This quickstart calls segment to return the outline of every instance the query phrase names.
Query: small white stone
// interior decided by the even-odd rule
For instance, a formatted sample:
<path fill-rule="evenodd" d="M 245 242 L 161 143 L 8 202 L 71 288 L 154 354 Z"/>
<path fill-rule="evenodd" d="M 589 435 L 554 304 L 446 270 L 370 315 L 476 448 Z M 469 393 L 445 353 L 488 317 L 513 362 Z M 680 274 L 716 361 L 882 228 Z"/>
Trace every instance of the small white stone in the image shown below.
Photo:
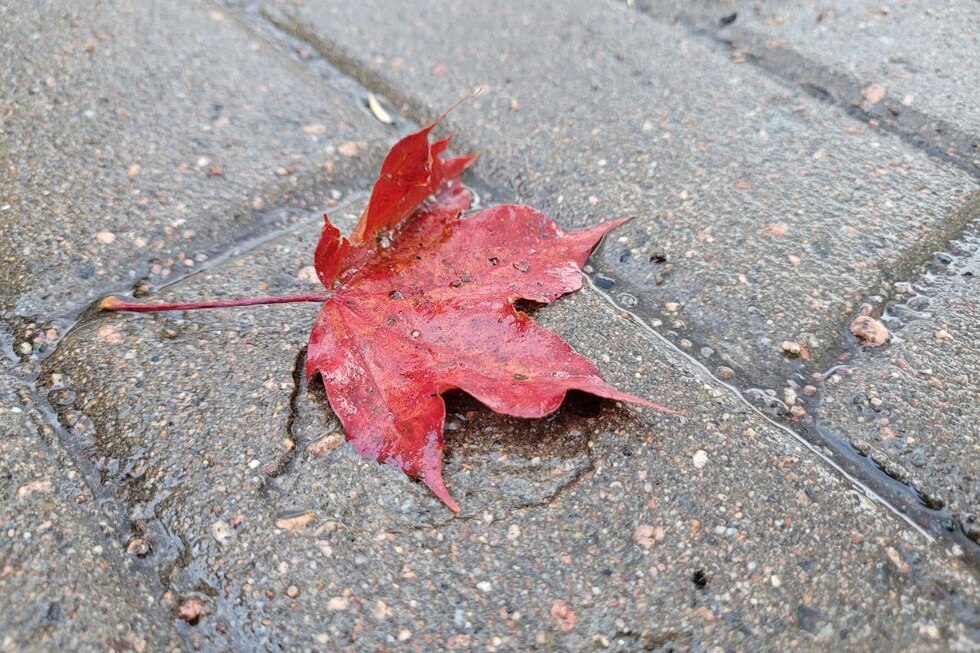
<path fill-rule="evenodd" d="M 920 634 L 931 639 L 939 639 L 940 635 L 939 629 L 933 624 L 927 624 L 919 627 Z"/>
<path fill-rule="evenodd" d="M 694 454 L 692 462 L 695 468 L 699 469 L 704 468 L 708 461 L 708 454 L 703 450 L 699 450 Z"/>
<path fill-rule="evenodd" d="M 343 611 L 348 609 L 349 605 L 349 601 L 346 597 L 339 596 L 328 599 L 326 608 L 330 611 Z"/>
<path fill-rule="evenodd" d="M 483 592 L 487 593 L 491 592 L 493 588 L 491 583 L 487 581 L 482 581 L 477 583 L 477 588 Z"/>
<path fill-rule="evenodd" d="M 114 233 L 106 231 L 101 231 L 96 233 L 95 237 L 96 241 L 102 244 L 109 244 L 113 243 L 116 239 L 116 235 Z"/>
<path fill-rule="evenodd" d="M 222 520 L 218 520 L 211 524 L 211 532 L 213 537 L 220 545 L 224 546 L 233 535 L 232 529 L 228 523 Z"/>
<path fill-rule="evenodd" d="M 770 579 L 771 585 L 776 588 L 777 588 L 781 586 L 781 580 L 779 576 L 777 575 L 772 575 Z"/>
<path fill-rule="evenodd" d="M 303 281 L 310 284 L 314 284 L 318 282 L 318 276 L 314 266 L 305 266 L 298 271 L 296 277 L 299 281 Z"/>

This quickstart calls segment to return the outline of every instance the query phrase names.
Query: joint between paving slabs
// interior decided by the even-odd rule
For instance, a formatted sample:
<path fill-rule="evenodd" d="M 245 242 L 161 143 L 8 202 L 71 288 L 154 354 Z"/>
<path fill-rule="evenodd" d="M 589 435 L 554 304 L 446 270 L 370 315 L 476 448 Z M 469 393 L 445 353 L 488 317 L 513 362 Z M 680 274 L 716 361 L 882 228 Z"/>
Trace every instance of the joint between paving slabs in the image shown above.
<path fill-rule="evenodd" d="M 902 466 L 865 443 L 854 443 L 821 424 L 822 390 L 825 382 L 838 370 L 851 365 L 839 363 L 844 353 L 855 353 L 860 345 L 850 333 L 849 326 L 854 318 L 860 315 L 878 317 L 893 301 L 888 298 L 895 283 L 916 277 L 929 265 L 937 248 L 949 245 L 980 229 L 980 192 L 974 192 L 954 213 L 947 225 L 932 237 L 920 241 L 914 251 L 903 258 L 903 264 L 886 268 L 876 286 L 863 289 L 858 295 L 865 298 L 853 312 L 847 315 L 837 330 L 836 344 L 817 358 L 806 360 L 803 369 L 795 373 L 800 378 L 786 377 L 778 387 L 794 387 L 790 381 L 808 383 L 810 379 L 820 379 L 812 383 L 819 389 L 809 414 L 814 420 L 812 428 L 798 425 L 797 420 L 788 420 L 789 407 L 777 397 L 771 397 L 758 388 L 766 386 L 731 360 L 724 363 L 734 368 L 734 381 L 724 381 L 711 371 L 708 362 L 700 360 L 696 354 L 681 352 L 702 364 L 711 377 L 727 386 L 731 386 L 746 399 L 761 398 L 769 418 L 779 420 L 805 437 L 807 433 L 817 432 L 817 446 L 827 446 L 822 440 L 831 440 L 850 448 L 870 463 L 864 471 L 885 476 L 917 494 L 924 508 L 934 511 L 943 511 L 946 503 L 940 493 Z M 595 271 L 613 280 L 617 288 L 633 297 L 639 294 L 617 278 L 615 271 L 602 268 Z M 965 531 L 962 522 L 956 517 L 937 514 L 936 519 L 951 519 L 960 533 Z M 980 562 L 980 542 L 968 537 L 973 546 L 972 557 Z M 653 317 L 668 321 L 667 315 L 649 315 L 641 309 L 637 319 L 647 322 L 647 318 Z M 882 489 L 875 477 L 863 474 L 858 478 Z M 634 311 L 621 306 L 609 295 L 606 300 L 618 310 Z M 683 334 L 699 345 L 712 343 L 698 340 L 690 332 Z M 692 351 L 699 352 L 700 346 L 693 346 Z M 898 509 L 908 516 L 908 511 Z M 879 481 L 890 482 L 882 477 Z"/>
<path fill-rule="evenodd" d="M 748 53 L 740 50 L 735 41 L 718 37 L 718 41 L 729 46 L 733 52 L 744 55 L 747 61 L 776 79 L 800 89 L 813 98 L 841 108 L 844 112 L 866 126 L 879 129 L 895 135 L 903 141 L 933 157 L 958 168 L 980 179 L 980 165 L 968 152 L 978 150 L 978 142 L 954 126 L 941 119 L 930 117 L 917 110 L 905 106 L 891 98 L 886 98 L 869 108 L 862 103 L 861 84 L 855 79 L 834 73 L 823 67 L 807 61 L 791 50 L 781 47 L 772 48 L 764 54 L 757 52 Z M 795 67 L 811 71 L 805 80 L 789 75 L 785 71 Z"/>
<path fill-rule="evenodd" d="M 100 483 L 98 471 L 82 452 L 68 437 L 68 427 L 63 424 L 60 411 L 51 404 L 47 397 L 47 393 L 38 389 L 34 382 L 30 383 L 17 379 L 15 392 L 17 400 L 24 408 L 41 446 L 57 458 L 64 457 L 66 463 L 73 468 L 93 500 L 91 508 L 82 510 L 82 518 L 99 533 L 119 544 L 106 547 L 104 553 L 112 568 L 125 574 L 129 568 L 125 563 L 126 544 L 142 533 L 141 529 L 133 523 L 128 512 L 117 498 Z M 151 594 L 159 598 L 169 587 L 164 580 L 164 572 L 170 562 L 155 557 L 149 560 L 140 560 L 131 566 L 137 570 L 139 581 Z M 188 648 L 191 644 L 186 634 L 178 632 L 180 638 Z M 97 515 L 105 516 L 105 520 L 97 520 Z M 107 512 L 107 507 L 112 507 L 111 514 Z M 169 623 L 169 616 L 162 620 Z M 66 471 L 59 468 L 58 473 Z"/>
<path fill-rule="evenodd" d="M 400 113 L 413 123 L 412 130 L 417 129 L 419 125 L 429 124 L 441 114 L 410 93 L 402 92 L 369 67 L 364 65 L 355 57 L 348 55 L 333 43 L 325 39 L 281 8 L 274 9 L 267 5 L 263 5 L 260 10 L 260 15 L 269 29 L 275 31 L 285 41 L 297 41 L 308 46 L 336 71 L 348 77 L 360 86 L 364 96 L 369 92 L 384 98 L 390 106 L 397 107 Z M 453 141 L 454 149 L 458 151 L 474 151 L 478 148 L 466 138 L 466 134 L 454 134 Z"/>
<path fill-rule="evenodd" d="M 27 364 L 23 370 L 13 369 L 20 384 L 17 395 L 22 404 L 31 406 L 28 413 L 39 439 L 50 448 L 63 450 L 67 462 L 78 472 L 84 484 L 98 506 L 113 506 L 112 514 L 107 516 L 112 539 L 123 544 L 118 550 L 119 556 L 125 556 L 126 544 L 144 535 L 145 527 L 133 522 L 127 509 L 114 496 L 120 484 L 103 485 L 97 468 L 87 459 L 87 452 L 71 440 L 62 410 L 52 404 L 47 396 L 49 391 L 38 387 L 40 365 L 56 353 L 66 337 L 76 329 L 92 321 L 105 318 L 105 314 L 97 310 L 94 302 L 81 307 L 70 308 L 50 320 L 41 316 L 17 317 L 17 325 L 0 320 L 0 331 L 5 357 L 9 359 L 10 367 Z M 278 239 L 286 237 L 321 220 L 318 212 L 314 217 L 286 227 L 268 229 L 269 225 L 258 222 L 234 240 L 219 246 L 223 253 L 209 259 L 208 263 L 193 271 L 161 284 L 155 291 L 185 282 L 197 274 L 224 266 L 250 254 L 254 250 Z M 157 531 L 155 553 L 135 564 L 149 589 L 157 596 L 162 596 L 167 590 L 178 591 L 172 579 L 175 570 L 187 567 L 182 552 L 187 550 L 187 544 L 178 536 L 169 532 L 158 519 L 153 527 Z M 40 323 L 42 332 L 53 323 L 57 328 L 58 336 L 30 354 L 22 355 L 17 351 L 19 324 L 25 320 Z M 365 196 L 365 192 L 352 192 L 333 210 L 340 210 Z M 294 374 L 303 372 L 303 357 L 299 355 L 294 366 Z M 175 545 L 179 551 L 174 559 L 167 559 L 163 555 Z M 293 458 L 288 451 L 283 460 L 276 462 L 285 469 Z M 267 208 L 264 212 L 294 210 L 287 206 Z M 117 293 L 131 290 L 131 284 L 120 284 Z M 117 556 L 113 566 L 123 570 L 123 559 Z M 190 648 L 188 634 L 179 629 L 179 635 Z M 101 288 L 100 292 L 111 292 L 113 288 Z M 290 400 L 295 400 L 296 390 Z M 88 417 L 80 410 L 78 414 Z"/>
<path fill-rule="evenodd" d="M 212 10 L 230 22 L 248 38 L 257 43 L 262 47 L 265 53 L 275 58 L 278 62 L 304 78 L 319 84 L 323 84 L 323 80 L 310 69 L 280 50 L 276 45 L 254 28 L 241 16 L 232 11 L 222 3 L 215 0 L 206 0 L 207 4 L 211 6 Z"/>
<path fill-rule="evenodd" d="M 685 352 L 665 336 L 648 324 L 646 318 L 630 309 L 618 305 L 614 299 L 596 287 L 590 279 L 590 283 L 603 299 L 610 310 L 627 316 L 644 327 L 641 335 L 659 345 L 659 338 L 680 357 L 691 360 L 708 378 L 720 385 L 777 427 L 794 433 L 798 439 L 821 452 L 832 472 L 844 474 L 844 483 L 853 484 L 846 478 L 848 474 L 857 481 L 856 491 L 864 493 L 863 484 L 877 496 L 876 501 L 884 504 L 897 515 L 901 515 L 923 531 L 935 533 L 936 524 L 944 525 L 940 539 L 963 550 L 963 558 L 975 572 L 980 570 L 980 543 L 968 537 L 961 521 L 945 507 L 935 508 L 935 492 L 925 487 L 921 480 L 901 471 L 899 466 L 879 455 L 871 456 L 842 437 L 828 429 L 817 419 L 811 424 L 788 421 L 784 415 L 759 407 L 750 399 L 750 392 L 743 387 L 718 378 L 704 363 L 691 354 Z M 736 369 L 736 376 L 746 377 L 744 370 Z M 836 367 L 823 374 L 828 379 Z"/>
<path fill-rule="evenodd" d="M 975 177 L 980 179 L 980 140 L 944 120 L 926 114 L 889 97 L 873 104 L 866 103 L 862 94 L 864 85 L 856 78 L 812 61 L 789 47 L 768 44 L 757 36 L 726 21 L 716 27 L 698 23 L 693 16 L 686 14 L 664 15 L 645 2 L 641 6 L 633 5 L 638 12 L 655 20 L 671 19 L 695 36 L 723 46 L 738 60 L 746 62 L 776 81 L 802 90 L 812 97 L 837 107 L 866 126 L 878 128 L 895 135 L 908 144 Z"/>

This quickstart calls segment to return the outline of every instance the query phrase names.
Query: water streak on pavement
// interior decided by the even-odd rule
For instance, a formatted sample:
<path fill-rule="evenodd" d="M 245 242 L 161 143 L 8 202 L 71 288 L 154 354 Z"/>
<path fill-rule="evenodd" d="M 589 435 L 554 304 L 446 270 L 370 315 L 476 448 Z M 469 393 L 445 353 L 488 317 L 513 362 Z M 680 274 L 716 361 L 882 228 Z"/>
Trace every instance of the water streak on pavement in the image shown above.
<path fill-rule="evenodd" d="M 709 378 L 726 389 L 729 393 L 738 398 L 741 403 L 774 427 L 785 433 L 812 452 L 871 500 L 877 503 L 899 518 L 930 542 L 935 542 L 936 538 L 923 527 L 893 505 L 890 501 L 846 470 L 829 455 L 794 430 L 772 418 L 747 399 L 744 393 L 736 387 L 720 379 L 696 358 L 687 353 L 653 328 L 639 315 L 625 308 L 610 295 L 596 284 L 591 276 L 585 275 L 589 287 L 619 312 L 626 314 L 646 333 L 694 366 Z"/>

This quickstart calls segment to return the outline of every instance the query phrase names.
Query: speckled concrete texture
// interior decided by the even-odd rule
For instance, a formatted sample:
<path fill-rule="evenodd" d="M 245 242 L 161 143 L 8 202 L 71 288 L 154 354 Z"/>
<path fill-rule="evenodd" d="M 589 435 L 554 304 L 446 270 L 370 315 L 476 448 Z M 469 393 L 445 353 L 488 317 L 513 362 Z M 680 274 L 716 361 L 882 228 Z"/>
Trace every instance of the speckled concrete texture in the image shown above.
<path fill-rule="evenodd" d="M 166 613 L 156 609 L 156 598 L 134 569 L 136 558 L 126 555 L 127 543 L 115 539 L 114 525 L 72 464 L 49 428 L 44 433 L 48 441 L 39 437 L 38 424 L 43 424 L 28 387 L 7 375 L 0 376 L 0 651 L 109 650 L 157 651 L 179 650 L 182 644 Z"/>
<path fill-rule="evenodd" d="M 930 502 L 948 504 L 972 539 L 980 543 L 980 430 L 976 413 L 980 400 L 980 351 L 977 334 L 980 317 L 980 239 L 974 233 L 936 254 L 934 261 L 915 278 L 897 284 L 884 314 L 893 339 L 882 348 L 866 347 L 847 361 L 845 367 L 826 383 L 820 411 L 828 425 L 894 475 L 922 489 Z"/>
<path fill-rule="evenodd" d="M 733 0 L 728 2 L 639 0 L 637 7 L 657 15 L 689 21 L 720 39 L 730 41 L 735 51 L 745 56 L 779 59 L 792 65 L 783 71 L 795 81 L 814 84 L 816 95 L 844 93 L 834 98 L 837 102 L 851 102 L 857 108 L 908 131 L 910 136 L 946 146 L 965 163 L 972 163 L 975 172 L 980 166 L 980 107 L 976 101 L 980 70 L 974 63 L 980 53 L 980 14 L 972 0 L 945 0 L 928 4 L 893 0 L 870 3 L 841 1 L 811 2 L 806 0 L 752 1 Z"/>
<path fill-rule="evenodd" d="M 682 339 L 711 345 L 709 364 L 748 370 L 755 383 L 791 376 L 836 345 L 836 327 L 863 297 L 889 284 L 894 273 L 962 227 L 955 209 L 978 187 L 975 179 L 905 146 L 903 142 L 732 59 L 727 50 L 615 3 L 576 1 L 554 5 L 514 1 L 494 3 L 490 30 L 485 6 L 449 0 L 394 7 L 385 2 L 331 3 L 266 3 L 267 13 L 335 60 L 348 62 L 362 78 L 410 101 L 415 111 L 432 117 L 477 86 L 486 94 L 462 105 L 446 118 L 462 143 L 484 152 L 476 173 L 512 192 L 519 200 L 554 213 L 562 224 L 580 226 L 623 215 L 635 216 L 599 265 L 634 288 L 644 311 Z M 789 359 L 779 348 L 787 340 L 803 345 L 804 355 Z"/>
<path fill-rule="evenodd" d="M 5 3 L 0 9 L 0 216 L 0 312 L 23 316 L 76 311 L 103 292 L 124 290 L 143 280 L 156 285 L 187 273 L 237 242 L 315 215 L 352 189 L 368 189 L 375 174 L 375 163 L 395 136 L 342 93 L 323 84 L 315 75 L 277 56 L 217 7 L 187 0 L 151 2 L 109 1 L 79 3 Z"/>
<path fill-rule="evenodd" d="M 320 389 L 301 384 L 303 347 L 317 307 L 265 307 L 240 311 L 97 316 L 78 327 L 47 362 L 41 386 L 72 395 L 59 409 L 67 419 L 84 405 L 96 424 L 87 445 L 132 515 L 150 533 L 169 587 L 162 608 L 200 597 L 206 609 L 196 625 L 180 624 L 186 638 L 209 648 L 244 644 L 332 650 L 635 650 L 640 647 L 744 649 L 843 646 L 852 650 L 969 648 L 976 624 L 962 619 L 959 609 L 975 600 L 975 582 L 966 567 L 864 496 L 785 432 L 778 430 L 628 320 L 593 290 L 537 311 L 538 318 L 600 364 L 606 377 L 621 387 L 687 412 L 675 418 L 606 402 L 573 400 L 555 417 L 529 423 L 496 416 L 466 398 L 450 397 L 446 482 L 464 510 L 456 519 L 427 491 L 401 474 L 357 457 L 343 442 Z M 317 234 L 312 229 L 300 238 L 287 237 L 232 263 L 171 287 L 160 299 L 249 295 L 269 276 L 294 279 Z M 275 292 L 296 291 L 305 282 L 297 280 Z"/>
<path fill-rule="evenodd" d="M 975 283 L 978 186 L 961 79 L 923 68 L 962 62 L 963 51 L 930 44 L 969 42 L 949 17 L 965 5 L 851 7 L 832 0 L 819 28 L 807 33 L 809 4 L 723 3 L 515 2 L 332 3 L 320 0 L 0 3 L 0 650 L 379 651 L 976 651 L 979 647 L 976 418 L 978 295 Z M 635 218 L 609 236 L 587 265 L 588 288 L 532 313 L 598 365 L 616 387 L 684 411 L 675 417 L 575 393 L 545 420 L 497 416 L 461 392 L 447 395 L 445 479 L 462 512 L 454 516 L 419 483 L 352 452 L 318 382 L 304 380 L 304 349 L 318 306 L 305 304 L 139 315 L 98 313 L 90 302 L 111 291 L 149 302 L 302 293 L 319 288 L 311 259 L 323 209 L 346 231 L 356 223 L 387 146 L 479 85 L 485 90 L 450 113 L 438 133 L 456 132 L 455 150 L 483 152 L 467 179 L 481 204 L 526 201 L 573 229 L 629 214 Z M 885 43 L 932 21 L 944 29 L 907 45 Z M 837 65 L 852 56 L 843 44 L 889 59 Z M 364 105 L 369 93 L 392 114 L 394 125 Z"/>

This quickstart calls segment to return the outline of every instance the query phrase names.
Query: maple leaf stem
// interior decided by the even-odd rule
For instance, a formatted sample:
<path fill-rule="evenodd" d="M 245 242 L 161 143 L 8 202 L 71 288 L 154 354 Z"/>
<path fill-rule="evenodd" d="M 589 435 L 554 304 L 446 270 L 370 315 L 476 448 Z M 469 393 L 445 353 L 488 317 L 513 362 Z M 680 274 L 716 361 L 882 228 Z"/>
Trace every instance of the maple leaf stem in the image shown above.
<path fill-rule="evenodd" d="M 331 292 L 321 291 L 294 295 L 249 298 L 185 303 L 155 304 L 141 304 L 122 301 L 114 296 L 105 297 L 99 304 L 100 310 L 111 311 L 152 312 L 222 308 L 288 303 L 309 302 L 323 302 L 333 296 Z"/>

